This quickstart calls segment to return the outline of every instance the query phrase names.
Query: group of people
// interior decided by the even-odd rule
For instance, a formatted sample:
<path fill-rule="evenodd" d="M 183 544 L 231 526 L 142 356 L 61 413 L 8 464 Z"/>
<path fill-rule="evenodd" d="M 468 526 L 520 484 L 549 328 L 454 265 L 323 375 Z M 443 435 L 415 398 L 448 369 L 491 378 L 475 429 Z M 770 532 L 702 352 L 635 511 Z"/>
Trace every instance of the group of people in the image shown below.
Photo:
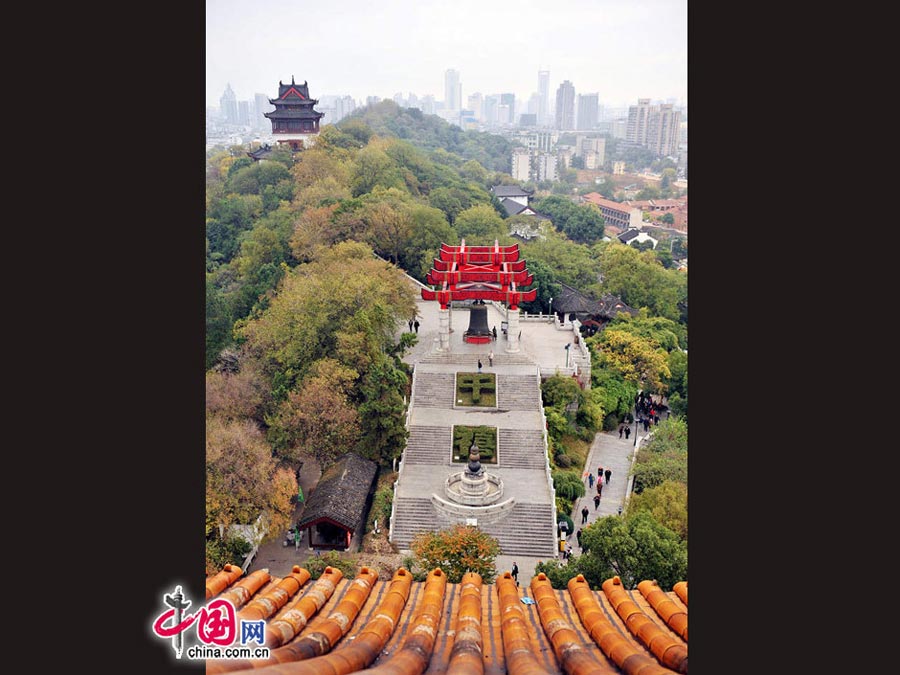
<path fill-rule="evenodd" d="M 420 325 L 418 318 L 414 317 L 408 320 L 409 332 L 413 332 L 418 333 Z"/>
<path fill-rule="evenodd" d="M 635 409 L 639 423 L 643 426 L 645 432 L 649 431 L 650 424 L 658 425 L 660 421 L 660 413 L 668 408 L 660 402 L 654 402 L 651 395 L 641 391 L 636 398 Z"/>

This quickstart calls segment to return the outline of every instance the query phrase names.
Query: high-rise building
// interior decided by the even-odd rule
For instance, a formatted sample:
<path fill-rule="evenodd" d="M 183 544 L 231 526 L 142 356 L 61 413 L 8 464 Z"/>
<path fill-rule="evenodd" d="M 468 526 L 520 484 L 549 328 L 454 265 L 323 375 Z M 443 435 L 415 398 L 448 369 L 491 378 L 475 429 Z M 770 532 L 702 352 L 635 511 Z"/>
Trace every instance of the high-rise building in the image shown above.
<path fill-rule="evenodd" d="M 517 180 L 523 182 L 531 179 L 531 152 L 523 148 L 515 148 L 512 153 L 512 159 L 511 163 L 512 167 L 511 175 Z"/>
<path fill-rule="evenodd" d="M 680 112 L 673 110 L 673 104 L 661 104 L 651 115 L 648 132 L 647 146 L 661 156 L 677 156 L 680 128 Z"/>
<path fill-rule="evenodd" d="M 250 112 L 250 101 L 238 101 L 238 124 L 245 126 L 250 126 L 251 119 Z"/>
<path fill-rule="evenodd" d="M 459 72 L 454 69 L 448 69 L 445 73 L 444 81 L 445 87 L 445 95 L 444 104 L 445 110 L 452 111 L 457 111 L 461 109 L 461 84 L 459 78 Z"/>
<path fill-rule="evenodd" d="M 556 128 L 560 130 L 571 130 L 575 129 L 575 88 L 569 80 L 565 80 L 558 88 L 556 96 Z"/>
<path fill-rule="evenodd" d="M 268 101 L 268 96 L 263 93 L 256 93 L 254 96 L 254 122 L 252 126 L 256 129 L 266 131 L 270 126 L 267 121 L 264 114 L 272 109 L 272 105 Z"/>
<path fill-rule="evenodd" d="M 538 70 L 538 87 L 539 107 L 537 111 L 539 125 L 549 125 L 550 121 L 549 106 L 549 71 L 544 71 Z"/>
<path fill-rule="evenodd" d="M 429 94 L 424 96 L 421 102 L 421 109 L 424 114 L 435 114 L 436 108 L 434 96 Z"/>
<path fill-rule="evenodd" d="M 483 119 L 483 95 L 479 92 L 469 95 L 467 101 L 467 105 L 468 109 L 472 110 L 475 118 L 479 121 Z"/>
<path fill-rule="evenodd" d="M 487 124 L 496 124 L 498 120 L 500 97 L 496 95 L 489 95 L 484 97 L 483 116 L 483 121 Z"/>
<path fill-rule="evenodd" d="M 639 99 L 637 106 L 630 106 L 626 132 L 626 140 L 648 148 L 663 156 L 675 156 L 677 152 L 680 127 L 680 112 L 674 110 L 672 104 L 650 105 L 650 99 Z"/>
<path fill-rule="evenodd" d="M 645 146 L 646 144 L 650 110 L 651 107 L 649 98 L 639 99 L 637 106 L 629 106 L 626 134 L 626 140 Z"/>
<path fill-rule="evenodd" d="M 511 124 L 515 124 L 516 120 L 515 105 L 515 94 L 511 93 L 504 93 L 500 95 L 500 106 L 508 106 L 507 113 L 507 119 L 501 121 L 505 121 Z"/>
<path fill-rule="evenodd" d="M 588 94 L 578 95 L 577 126 L 577 130 L 590 130 L 596 127 L 598 120 L 599 105 L 598 100 L 598 93 L 592 93 Z"/>
<path fill-rule="evenodd" d="M 220 98 L 220 111 L 226 122 L 226 123 L 235 125 L 238 124 L 239 115 L 236 97 L 229 83 L 228 83 L 225 90 Z"/>

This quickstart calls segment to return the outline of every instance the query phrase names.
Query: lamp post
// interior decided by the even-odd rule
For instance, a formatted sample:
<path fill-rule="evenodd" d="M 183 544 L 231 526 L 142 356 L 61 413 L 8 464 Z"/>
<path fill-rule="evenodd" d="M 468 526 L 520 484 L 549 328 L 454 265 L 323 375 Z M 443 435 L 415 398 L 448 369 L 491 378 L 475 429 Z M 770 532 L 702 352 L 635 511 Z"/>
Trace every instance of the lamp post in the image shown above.
<path fill-rule="evenodd" d="M 548 313 L 550 314 L 550 318 L 553 319 L 552 307 L 553 297 L 550 297 L 549 302 L 549 308 Z"/>
<path fill-rule="evenodd" d="M 571 343 L 567 343 L 564 348 L 566 351 L 566 363 L 565 367 L 568 368 L 569 366 L 569 357 L 570 353 Z"/>

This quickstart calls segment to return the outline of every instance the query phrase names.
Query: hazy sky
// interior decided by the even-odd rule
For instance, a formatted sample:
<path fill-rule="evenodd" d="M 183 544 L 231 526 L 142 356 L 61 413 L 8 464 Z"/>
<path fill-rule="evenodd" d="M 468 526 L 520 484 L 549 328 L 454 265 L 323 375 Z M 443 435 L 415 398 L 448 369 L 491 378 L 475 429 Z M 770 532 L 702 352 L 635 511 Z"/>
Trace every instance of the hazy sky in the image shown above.
<path fill-rule="evenodd" d="M 206 104 L 216 106 L 228 82 L 239 100 L 251 100 L 256 92 L 275 98 L 279 81 L 308 81 L 311 96 L 349 95 L 358 100 L 370 95 L 391 98 L 396 93 L 435 96 L 436 101 L 444 101 L 444 73 L 449 68 L 459 71 L 464 104 L 471 93 L 493 94 L 512 92 L 525 102 L 537 88 L 537 70 L 549 70 L 550 100 L 563 80 L 571 81 L 577 94 L 598 92 L 601 105 L 635 104 L 639 97 L 687 103 L 687 0 L 459 0 L 438 2 L 426 0 L 206 0 Z"/>

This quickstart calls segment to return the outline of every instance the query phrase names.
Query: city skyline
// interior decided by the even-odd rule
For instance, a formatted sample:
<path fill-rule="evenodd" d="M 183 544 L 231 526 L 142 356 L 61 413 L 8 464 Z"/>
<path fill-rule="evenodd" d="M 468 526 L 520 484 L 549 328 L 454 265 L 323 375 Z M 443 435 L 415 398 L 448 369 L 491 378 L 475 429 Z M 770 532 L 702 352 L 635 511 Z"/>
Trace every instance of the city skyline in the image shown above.
<path fill-rule="evenodd" d="M 401 0 L 373 11 L 371 3 L 349 0 L 338 6 L 299 5 L 288 0 L 261 0 L 250 5 L 231 0 L 208 0 L 206 7 L 206 105 L 215 107 L 229 83 L 239 100 L 252 100 L 257 92 L 275 98 L 279 81 L 308 81 L 312 97 L 348 95 L 363 103 L 369 95 L 389 99 L 397 93 L 444 100 L 445 72 L 458 71 L 463 101 L 477 92 L 484 96 L 511 92 L 524 104 L 538 89 L 538 70 L 548 70 L 551 98 L 564 80 L 570 80 L 577 94 L 598 92 L 601 106 L 626 106 L 642 98 L 687 104 L 687 0 L 561 0 L 548 9 L 546 4 L 526 1 L 502 7 L 466 0 L 448 6 Z"/>

